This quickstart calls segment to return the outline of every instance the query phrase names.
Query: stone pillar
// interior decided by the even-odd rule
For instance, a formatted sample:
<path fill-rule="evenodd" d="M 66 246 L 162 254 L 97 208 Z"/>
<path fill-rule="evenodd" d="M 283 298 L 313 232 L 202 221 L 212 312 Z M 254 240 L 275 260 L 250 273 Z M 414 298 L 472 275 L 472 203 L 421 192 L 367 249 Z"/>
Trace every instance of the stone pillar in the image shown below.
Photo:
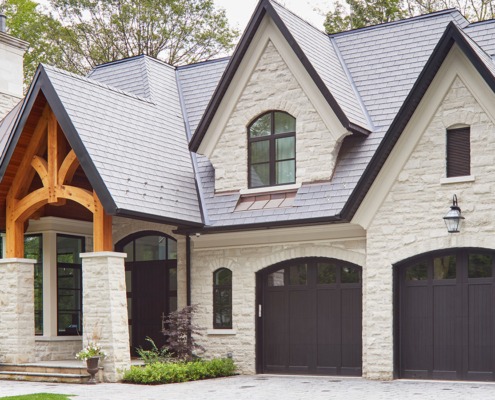
<path fill-rule="evenodd" d="M 17 258 L 12 258 L 8 259 L 0 259 L 0 362 L 9 363 L 20 363 L 33 362 L 35 353 L 35 335 L 34 328 L 35 324 L 34 315 L 34 265 L 37 260 Z"/>
<path fill-rule="evenodd" d="M 98 341 L 107 355 L 103 362 L 103 377 L 106 382 L 116 382 L 121 379 L 123 370 L 130 368 L 130 354 L 127 307 L 124 260 L 127 254 L 112 252 L 81 253 L 82 263 L 83 295 L 83 348 L 87 345 L 88 341 Z"/>

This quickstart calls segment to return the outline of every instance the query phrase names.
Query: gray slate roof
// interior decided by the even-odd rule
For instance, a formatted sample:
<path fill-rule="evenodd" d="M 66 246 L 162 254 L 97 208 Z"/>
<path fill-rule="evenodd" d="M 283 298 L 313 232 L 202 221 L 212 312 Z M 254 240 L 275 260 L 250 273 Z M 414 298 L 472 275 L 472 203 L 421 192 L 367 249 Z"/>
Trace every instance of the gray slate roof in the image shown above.
<path fill-rule="evenodd" d="M 457 10 L 448 10 L 410 19 L 328 36 L 300 19 L 272 0 L 268 0 L 323 82 L 351 122 L 370 130 L 369 136 L 355 134 L 345 138 L 340 151 L 334 175 L 331 181 L 304 185 L 298 190 L 292 207 L 234 211 L 240 197 L 239 193 L 216 195 L 214 191 L 214 170 L 206 157 L 189 153 L 188 142 L 195 131 L 229 62 L 226 58 L 176 68 L 144 56 L 136 57 L 97 67 L 86 78 L 49 67 L 44 67 L 49 79 L 117 208 L 165 220 L 197 224 L 203 221 L 207 227 L 220 228 L 250 224 L 288 223 L 300 220 L 337 218 L 348 201 L 426 63 L 451 21 L 463 32 L 462 36 L 491 75 L 495 76 L 495 65 L 491 58 L 495 53 L 495 20 L 470 25 Z M 0 125 L 0 146 L 5 143 L 3 132 L 14 122 L 17 113 L 15 109 Z"/>
<path fill-rule="evenodd" d="M 175 69 L 165 64 L 146 57 L 131 60 L 132 72 L 141 71 L 137 78 L 146 78 L 143 84 L 150 87 L 149 92 L 136 90 L 136 75 L 115 77 L 124 63 L 113 63 L 99 68 L 91 75 L 99 77 L 100 81 L 75 75 L 50 67 L 45 67 L 48 76 L 93 162 L 118 208 L 160 217 L 198 223 L 202 222 L 191 159 L 189 154 L 175 78 Z M 135 93 L 150 95 L 145 97 L 107 85 L 107 81 L 125 89 L 127 83 Z"/>

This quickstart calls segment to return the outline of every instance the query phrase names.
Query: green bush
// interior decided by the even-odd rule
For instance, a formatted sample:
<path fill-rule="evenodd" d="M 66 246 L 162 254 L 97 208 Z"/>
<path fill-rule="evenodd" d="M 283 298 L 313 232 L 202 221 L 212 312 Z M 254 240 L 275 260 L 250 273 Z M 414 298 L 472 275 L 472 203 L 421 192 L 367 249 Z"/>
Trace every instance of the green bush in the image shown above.
<path fill-rule="evenodd" d="M 163 363 L 159 362 L 142 366 L 133 366 L 124 373 L 123 381 L 128 383 L 145 384 L 156 384 L 175 383 L 214 378 L 234 375 L 235 371 L 235 365 L 231 359 L 213 359 L 211 360 L 204 360 L 189 362 L 174 362 Z"/>

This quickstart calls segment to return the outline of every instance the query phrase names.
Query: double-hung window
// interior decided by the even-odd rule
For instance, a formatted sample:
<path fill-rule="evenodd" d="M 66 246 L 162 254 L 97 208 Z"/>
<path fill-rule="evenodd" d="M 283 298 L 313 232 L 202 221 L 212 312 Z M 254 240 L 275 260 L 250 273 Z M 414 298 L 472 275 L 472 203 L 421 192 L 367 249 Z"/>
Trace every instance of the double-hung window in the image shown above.
<path fill-rule="evenodd" d="M 249 126 L 248 133 L 248 171 L 249 187 L 252 188 L 274 186 L 295 183 L 296 169 L 296 150 L 295 141 L 296 119 L 286 112 L 276 111 L 270 111 L 260 116 Z"/>

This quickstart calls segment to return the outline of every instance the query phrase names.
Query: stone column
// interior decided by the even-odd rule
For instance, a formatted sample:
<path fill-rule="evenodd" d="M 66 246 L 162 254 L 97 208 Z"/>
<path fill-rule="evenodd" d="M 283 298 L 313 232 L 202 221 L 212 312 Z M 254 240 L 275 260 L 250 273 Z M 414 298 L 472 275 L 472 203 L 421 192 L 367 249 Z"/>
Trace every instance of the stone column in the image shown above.
<path fill-rule="evenodd" d="M 128 324 L 124 260 L 127 254 L 112 252 L 81 253 L 82 263 L 83 295 L 83 348 L 87 345 L 88 341 L 98 341 L 107 355 L 103 362 L 103 377 L 106 382 L 116 382 L 121 379 L 123 370 L 130 368 L 130 352 Z"/>
<path fill-rule="evenodd" d="M 35 324 L 34 315 L 34 265 L 37 261 L 32 259 L 12 258 L 8 259 L 0 259 L 0 362 L 9 363 L 20 363 L 33 362 L 35 354 L 35 335 L 34 328 Z"/>

